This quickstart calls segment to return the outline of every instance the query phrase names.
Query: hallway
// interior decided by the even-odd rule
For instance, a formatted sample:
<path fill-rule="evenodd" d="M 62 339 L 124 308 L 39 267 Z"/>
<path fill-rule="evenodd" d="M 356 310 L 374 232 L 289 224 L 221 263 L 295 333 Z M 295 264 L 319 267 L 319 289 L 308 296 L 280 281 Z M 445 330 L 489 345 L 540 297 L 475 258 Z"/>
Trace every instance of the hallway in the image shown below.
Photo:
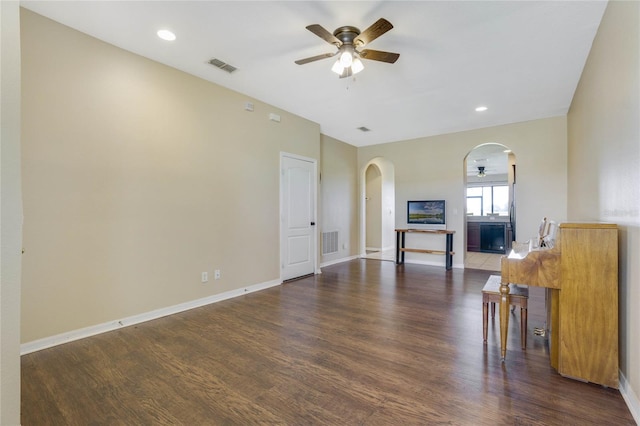
<path fill-rule="evenodd" d="M 501 254 L 484 253 L 476 252 L 467 252 L 465 259 L 465 268 L 493 271 L 500 271 L 500 260 Z M 395 262 L 395 249 L 389 249 L 391 250 L 375 251 L 368 251 L 364 258 L 368 259 L 390 261 Z"/>

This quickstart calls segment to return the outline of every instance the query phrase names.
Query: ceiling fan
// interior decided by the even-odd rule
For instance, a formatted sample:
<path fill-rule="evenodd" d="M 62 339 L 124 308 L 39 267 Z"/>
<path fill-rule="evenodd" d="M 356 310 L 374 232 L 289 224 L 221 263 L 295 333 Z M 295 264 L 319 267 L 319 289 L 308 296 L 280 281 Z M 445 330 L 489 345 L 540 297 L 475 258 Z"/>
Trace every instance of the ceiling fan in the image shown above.
<path fill-rule="evenodd" d="M 400 55 L 396 53 L 368 49 L 358 50 L 393 28 L 392 24 L 384 18 L 381 18 L 362 32 L 357 28 L 352 26 L 344 26 L 336 29 L 333 34 L 318 24 L 309 25 L 305 28 L 327 42 L 336 46 L 338 50 L 336 52 L 319 55 L 294 61 L 296 64 L 301 65 L 311 62 L 339 55 L 338 59 L 333 66 L 331 70 L 339 74 L 340 78 L 348 77 L 361 71 L 364 67 L 360 59 L 365 59 L 379 61 L 389 63 L 395 63 Z"/>

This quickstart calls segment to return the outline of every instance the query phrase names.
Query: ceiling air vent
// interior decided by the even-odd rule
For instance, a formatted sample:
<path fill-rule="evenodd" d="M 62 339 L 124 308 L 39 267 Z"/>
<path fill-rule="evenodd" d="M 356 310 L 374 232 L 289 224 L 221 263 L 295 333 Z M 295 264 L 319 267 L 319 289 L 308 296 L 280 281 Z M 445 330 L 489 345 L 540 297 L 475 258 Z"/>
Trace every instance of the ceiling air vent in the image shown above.
<path fill-rule="evenodd" d="M 208 60 L 208 63 L 216 67 L 229 73 L 231 73 L 237 70 L 237 68 L 216 58 L 215 58 Z"/>
<path fill-rule="evenodd" d="M 370 129 L 366 127 L 362 126 L 363 127 L 358 127 L 357 129 L 363 132 L 367 132 L 371 130 Z"/>

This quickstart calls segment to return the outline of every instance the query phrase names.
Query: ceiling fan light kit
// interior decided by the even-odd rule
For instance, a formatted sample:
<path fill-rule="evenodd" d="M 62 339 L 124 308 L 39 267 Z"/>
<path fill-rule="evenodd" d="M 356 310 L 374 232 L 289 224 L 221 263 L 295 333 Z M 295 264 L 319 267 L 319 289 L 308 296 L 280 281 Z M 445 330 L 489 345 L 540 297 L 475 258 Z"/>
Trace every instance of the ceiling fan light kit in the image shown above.
<path fill-rule="evenodd" d="M 337 60 L 332 67 L 331 70 L 337 74 L 342 74 L 344 70 L 344 66 L 341 64 L 340 60 Z"/>
<path fill-rule="evenodd" d="M 354 50 L 352 46 L 345 45 L 342 49 L 343 50 L 340 56 L 340 62 L 343 67 L 349 67 L 352 65 L 353 61 Z"/>
<path fill-rule="evenodd" d="M 358 57 L 354 58 L 351 67 L 352 69 L 354 74 L 355 74 L 363 70 L 364 68 L 364 66 L 362 62 Z"/>
<path fill-rule="evenodd" d="M 364 66 L 361 60 L 357 57 L 352 56 L 347 52 L 343 52 L 340 58 L 334 64 L 331 69 L 334 72 L 342 77 L 350 76 L 351 75 L 356 74 L 363 70 Z"/>
<path fill-rule="evenodd" d="M 309 25 L 306 28 L 313 33 L 327 42 L 337 47 L 337 52 L 319 55 L 295 61 L 296 64 L 300 65 L 338 55 L 338 59 L 334 63 L 331 70 L 340 76 L 340 78 L 348 77 L 358 73 L 364 69 L 364 65 L 360 59 L 372 60 L 389 63 L 395 63 L 400 55 L 396 53 L 365 49 L 361 51 L 357 49 L 372 41 L 393 28 L 392 24 L 382 17 L 362 33 L 358 28 L 351 26 L 346 26 L 340 27 L 331 33 L 318 24 Z"/>

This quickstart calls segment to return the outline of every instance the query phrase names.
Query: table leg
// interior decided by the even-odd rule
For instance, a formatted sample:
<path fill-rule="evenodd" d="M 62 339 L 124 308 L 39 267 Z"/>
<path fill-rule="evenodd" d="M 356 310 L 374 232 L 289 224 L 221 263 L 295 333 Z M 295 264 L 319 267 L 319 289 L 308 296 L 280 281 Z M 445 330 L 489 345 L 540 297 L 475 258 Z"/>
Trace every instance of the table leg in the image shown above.
<path fill-rule="evenodd" d="M 527 339 L 527 325 L 528 309 L 526 308 L 521 308 L 521 343 L 522 349 L 526 349 Z"/>
<path fill-rule="evenodd" d="M 488 328 L 488 318 L 489 302 L 483 300 L 483 341 L 486 345 L 487 342 Z"/>
<path fill-rule="evenodd" d="M 501 347 L 501 359 L 504 361 L 506 357 L 509 317 L 510 296 L 509 293 L 509 283 L 501 282 L 500 289 L 501 298 L 500 301 L 500 325 Z"/>
<path fill-rule="evenodd" d="M 446 237 L 446 251 L 445 255 L 446 263 L 446 269 L 448 270 L 452 269 L 452 254 L 451 254 L 453 250 L 453 234 L 447 234 Z"/>
<path fill-rule="evenodd" d="M 400 262 L 400 257 L 399 259 L 400 251 L 400 232 L 398 231 L 396 231 L 396 262 L 394 263 L 399 264 Z"/>

